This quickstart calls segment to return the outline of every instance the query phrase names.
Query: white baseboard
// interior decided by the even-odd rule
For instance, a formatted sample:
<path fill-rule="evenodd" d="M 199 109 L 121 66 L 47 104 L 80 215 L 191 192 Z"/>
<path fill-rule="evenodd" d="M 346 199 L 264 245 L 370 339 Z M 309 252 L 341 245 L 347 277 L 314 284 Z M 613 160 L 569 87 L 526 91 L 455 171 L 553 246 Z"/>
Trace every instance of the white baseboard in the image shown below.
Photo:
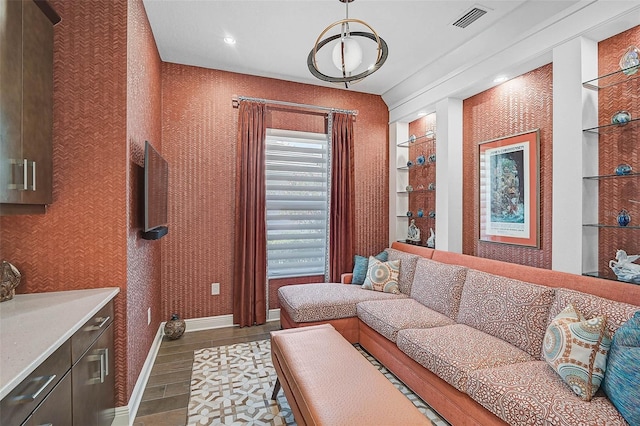
<path fill-rule="evenodd" d="M 164 322 L 159 327 L 139 376 L 129 401 L 128 405 L 120 407 L 116 407 L 115 412 L 115 417 L 111 426 L 132 426 L 138 409 L 154 363 L 162 341 Z"/>
<path fill-rule="evenodd" d="M 154 363 L 162 341 L 165 322 L 162 322 L 159 327 L 133 391 L 130 399 L 128 405 L 120 407 L 116 407 L 114 420 L 111 426 L 132 426 Z M 217 316 L 188 319 L 185 320 L 185 332 L 189 332 L 233 326 L 233 315 L 229 314 Z M 267 322 L 279 321 L 280 317 L 280 309 L 270 309 L 267 314 Z"/>

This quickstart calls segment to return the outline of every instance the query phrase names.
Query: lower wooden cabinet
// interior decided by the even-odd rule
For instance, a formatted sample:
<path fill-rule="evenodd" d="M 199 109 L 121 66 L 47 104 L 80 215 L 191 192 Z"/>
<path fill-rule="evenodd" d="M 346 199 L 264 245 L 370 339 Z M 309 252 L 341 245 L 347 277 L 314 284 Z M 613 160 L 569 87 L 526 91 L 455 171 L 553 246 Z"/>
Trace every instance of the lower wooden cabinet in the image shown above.
<path fill-rule="evenodd" d="M 27 419 L 23 425 L 26 426 L 43 426 L 41 425 L 63 426 L 72 424 L 71 385 L 71 374 L 67 373 L 64 377 Z"/>

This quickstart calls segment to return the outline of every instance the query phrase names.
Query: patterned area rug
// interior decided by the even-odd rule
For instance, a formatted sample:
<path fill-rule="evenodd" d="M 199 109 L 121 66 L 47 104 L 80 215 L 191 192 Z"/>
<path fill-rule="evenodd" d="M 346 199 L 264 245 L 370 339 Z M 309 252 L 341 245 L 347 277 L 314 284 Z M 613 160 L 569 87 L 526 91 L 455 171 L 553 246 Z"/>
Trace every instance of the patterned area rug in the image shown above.
<path fill-rule="evenodd" d="M 296 425 L 290 408 L 282 390 L 278 393 L 277 402 L 270 399 L 276 378 L 276 373 L 271 360 L 269 339 L 251 342 L 211 348 L 195 351 L 195 357 L 193 366 L 187 424 L 191 426 L 206 425 Z M 376 360 L 356 345 L 357 349 L 374 365 L 402 392 L 414 403 L 419 410 L 437 426 L 447 426 L 447 423 Z"/>

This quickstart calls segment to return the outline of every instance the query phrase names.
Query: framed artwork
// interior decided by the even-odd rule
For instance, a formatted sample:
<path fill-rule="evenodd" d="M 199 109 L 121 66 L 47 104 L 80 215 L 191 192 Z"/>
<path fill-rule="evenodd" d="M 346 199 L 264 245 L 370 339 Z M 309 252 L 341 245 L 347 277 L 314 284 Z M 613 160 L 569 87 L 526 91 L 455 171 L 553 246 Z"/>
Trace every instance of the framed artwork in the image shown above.
<path fill-rule="evenodd" d="M 539 128 L 527 132 L 479 143 L 479 222 L 480 226 L 479 239 L 484 241 L 534 247 L 539 247 Z"/>

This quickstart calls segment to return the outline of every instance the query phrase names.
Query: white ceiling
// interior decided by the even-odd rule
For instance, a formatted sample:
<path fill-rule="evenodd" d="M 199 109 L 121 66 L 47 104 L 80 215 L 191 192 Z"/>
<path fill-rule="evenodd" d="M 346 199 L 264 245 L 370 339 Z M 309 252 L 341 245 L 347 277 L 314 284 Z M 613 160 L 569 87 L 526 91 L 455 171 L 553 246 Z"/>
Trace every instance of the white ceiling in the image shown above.
<path fill-rule="evenodd" d="M 349 17 L 363 20 L 373 27 L 389 46 L 389 57 L 381 69 L 347 90 L 377 94 L 381 95 L 391 110 L 407 103 L 413 98 L 441 83 L 481 69 L 480 65 L 510 52 L 512 60 L 494 65 L 484 72 L 504 73 L 509 77 L 549 61 L 553 46 L 578 35 L 592 34 L 604 38 L 640 23 L 640 1 L 588 0 L 477 0 L 412 0 L 357 0 L 349 4 Z M 317 38 L 328 25 L 345 17 L 345 5 L 337 0 L 143 0 L 160 55 L 163 61 L 331 87 L 340 87 L 319 80 L 312 76 L 307 67 L 307 57 Z M 476 5 L 490 11 L 465 29 L 452 26 L 453 22 Z M 467 94 L 484 88 L 473 78 L 466 78 L 469 84 L 457 82 L 460 90 Z M 604 25 L 615 21 L 625 21 L 605 31 L 596 32 Z M 238 41 L 233 47 L 224 43 L 224 36 L 232 36 Z M 550 32 L 558 37 L 547 37 Z"/>

